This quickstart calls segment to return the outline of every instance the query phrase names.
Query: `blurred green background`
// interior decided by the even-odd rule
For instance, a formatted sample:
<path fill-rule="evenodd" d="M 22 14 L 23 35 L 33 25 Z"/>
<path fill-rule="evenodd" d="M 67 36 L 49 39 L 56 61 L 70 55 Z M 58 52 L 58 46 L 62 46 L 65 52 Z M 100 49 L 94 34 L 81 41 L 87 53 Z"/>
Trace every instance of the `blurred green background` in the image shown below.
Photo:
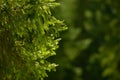
<path fill-rule="evenodd" d="M 68 26 L 69 29 L 64 32 L 61 33 L 62 40 L 61 40 L 59 49 L 56 51 L 57 55 L 50 58 L 49 57 L 49 61 L 54 62 L 55 62 L 59 65 L 56 72 L 53 72 L 49 73 L 49 77 L 44 80 L 120 80 L 120 0 L 56 0 L 61 3 L 61 6 L 52 11 L 55 16 L 59 19 L 61 20 L 65 20 L 65 22 Z"/>

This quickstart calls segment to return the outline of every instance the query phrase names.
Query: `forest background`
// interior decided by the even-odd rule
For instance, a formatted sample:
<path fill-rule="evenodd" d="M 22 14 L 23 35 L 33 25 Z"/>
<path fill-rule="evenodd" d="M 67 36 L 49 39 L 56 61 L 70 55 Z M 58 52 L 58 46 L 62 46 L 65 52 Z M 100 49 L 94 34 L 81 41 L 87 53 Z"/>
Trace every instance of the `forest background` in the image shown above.
<path fill-rule="evenodd" d="M 49 73 L 49 77 L 45 80 L 120 80 L 120 30 L 120 4 L 119 6 L 120 0 L 56 0 L 61 3 L 61 6 L 56 8 L 53 12 L 56 16 L 58 18 L 65 21 L 68 27 L 68 30 L 63 33 L 61 33 L 61 37 L 63 38 L 60 42 L 60 46 L 58 50 L 56 51 L 57 55 L 53 57 L 52 56 L 49 60 L 54 62 L 54 61 L 59 64 L 59 68 L 58 66 L 56 72 Z"/>

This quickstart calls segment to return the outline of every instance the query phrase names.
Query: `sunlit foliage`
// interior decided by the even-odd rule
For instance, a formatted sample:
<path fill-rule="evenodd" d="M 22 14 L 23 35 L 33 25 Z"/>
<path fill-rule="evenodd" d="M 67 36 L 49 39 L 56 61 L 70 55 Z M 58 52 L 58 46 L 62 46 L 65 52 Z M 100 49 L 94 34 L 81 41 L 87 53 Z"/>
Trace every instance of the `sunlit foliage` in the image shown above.
<path fill-rule="evenodd" d="M 53 15 L 52 17 L 51 11 L 55 6 L 59 6 L 60 5 L 53 0 L 0 0 L 0 80 L 43 80 L 43 78 L 48 76 L 46 72 L 47 71 L 55 70 L 56 65 L 57 66 L 55 63 L 51 63 L 46 60 L 47 58 L 56 54 L 55 51 L 57 47 L 58 49 L 58 43 L 60 39 L 59 37 L 58 39 L 59 34 L 59 31 L 65 30 L 66 28 L 63 22 L 64 21 L 57 20 Z"/>

